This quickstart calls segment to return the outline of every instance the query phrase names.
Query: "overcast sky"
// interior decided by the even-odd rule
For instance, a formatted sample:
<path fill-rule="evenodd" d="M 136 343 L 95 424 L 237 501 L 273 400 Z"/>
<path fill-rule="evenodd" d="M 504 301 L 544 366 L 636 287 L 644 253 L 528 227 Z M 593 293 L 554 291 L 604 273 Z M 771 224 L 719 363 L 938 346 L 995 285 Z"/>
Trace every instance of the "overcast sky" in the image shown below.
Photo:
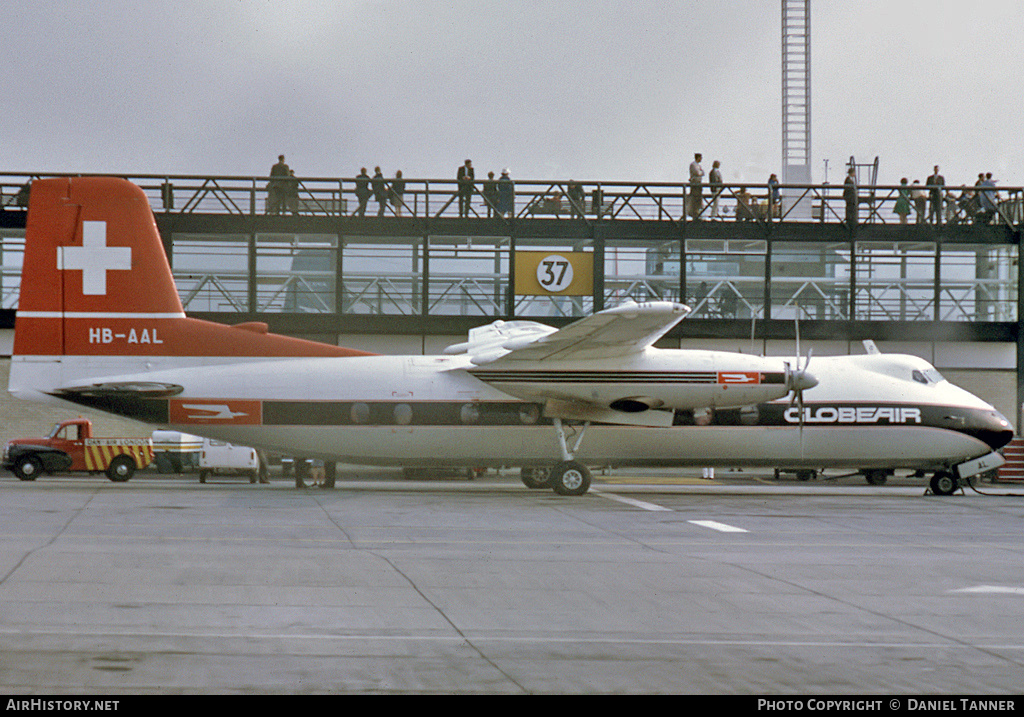
<path fill-rule="evenodd" d="M 353 176 L 361 166 L 380 165 L 386 175 L 451 178 L 464 158 L 472 158 L 479 175 L 509 167 L 515 179 L 680 181 L 695 150 L 703 153 L 705 168 L 719 158 L 727 181 L 763 182 L 771 172 L 781 173 L 781 8 L 779 0 L 503 0 L 496 2 L 460 0 L 35 0 L 5 5 L 0 33 L 5 105 L 0 121 L 6 171 L 264 175 L 281 152 L 299 176 Z M 938 163 L 949 184 L 972 183 L 980 171 L 992 171 L 1002 186 L 1024 185 L 1024 1 L 1007 0 L 812 0 L 812 180 L 839 182 L 851 154 L 861 163 L 880 157 L 880 183 L 927 177 Z"/>

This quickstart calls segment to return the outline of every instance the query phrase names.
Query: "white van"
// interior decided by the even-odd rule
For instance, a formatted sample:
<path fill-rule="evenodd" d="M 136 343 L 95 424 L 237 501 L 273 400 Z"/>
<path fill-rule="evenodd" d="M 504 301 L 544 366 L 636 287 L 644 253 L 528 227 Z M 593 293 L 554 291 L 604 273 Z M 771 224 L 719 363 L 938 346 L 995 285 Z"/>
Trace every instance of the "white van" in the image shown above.
<path fill-rule="evenodd" d="M 199 458 L 199 483 L 205 483 L 207 476 L 211 474 L 240 475 L 248 475 L 251 483 L 256 483 L 259 476 L 260 466 L 259 456 L 255 449 L 211 439 L 203 439 L 203 443 Z"/>
<path fill-rule="evenodd" d="M 194 435 L 174 431 L 157 429 L 152 432 L 152 439 L 154 451 L 154 463 L 160 473 L 180 473 L 194 469 L 199 466 L 199 456 L 202 449 L 202 439 Z"/>

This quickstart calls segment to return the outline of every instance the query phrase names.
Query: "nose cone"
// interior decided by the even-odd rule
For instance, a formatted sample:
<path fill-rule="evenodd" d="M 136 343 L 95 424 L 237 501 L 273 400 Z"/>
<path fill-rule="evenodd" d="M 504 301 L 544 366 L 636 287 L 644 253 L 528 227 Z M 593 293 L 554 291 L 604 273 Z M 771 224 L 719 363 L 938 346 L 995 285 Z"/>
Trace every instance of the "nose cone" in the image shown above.
<path fill-rule="evenodd" d="M 998 450 L 1010 442 L 1014 437 L 1014 432 L 1012 427 L 1008 420 L 1001 414 L 997 411 L 991 411 L 981 419 L 982 426 L 978 432 L 979 436 L 994 450 Z"/>

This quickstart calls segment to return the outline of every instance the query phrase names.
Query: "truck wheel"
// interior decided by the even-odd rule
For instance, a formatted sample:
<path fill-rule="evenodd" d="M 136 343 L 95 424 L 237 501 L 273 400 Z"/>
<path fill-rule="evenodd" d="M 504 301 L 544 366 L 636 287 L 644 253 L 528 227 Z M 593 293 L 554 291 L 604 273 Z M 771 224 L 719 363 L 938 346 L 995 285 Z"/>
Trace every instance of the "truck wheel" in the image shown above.
<path fill-rule="evenodd" d="M 12 470 L 19 479 L 23 481 L 34 481 L 43 471 L 43 466 L 39 459 L 32 455 L 19 458 L 14 465 Z"/>
<path fill-rule="evenodd" d="M 136 469 L 136 465 L 133 459 L 125 455 L 114 457 L 106 470 L 106 474 L 111 481 L 118 482 L 126 482 L 132 477 Z"/>

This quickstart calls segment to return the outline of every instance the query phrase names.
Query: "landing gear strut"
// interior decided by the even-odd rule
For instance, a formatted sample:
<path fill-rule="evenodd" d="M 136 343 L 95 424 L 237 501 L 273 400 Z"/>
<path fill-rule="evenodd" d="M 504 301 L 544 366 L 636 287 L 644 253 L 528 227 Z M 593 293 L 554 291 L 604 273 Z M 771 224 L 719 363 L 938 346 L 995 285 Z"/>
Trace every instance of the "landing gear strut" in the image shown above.
<path fill-rule="evenodd" d="M 566 432 L 561 419 L 556 417 L 553 421 L 562 455 L 562 461 L 551 468 L 549 484 L 557 494 L 568 496 L 576 496 L 585 494 L 589 489 L 592 478 L 591 472 L 585 465 L 574 459 L 574 453 L 579 447 L 590 424 L 586 422 L 577 436 L 571 451 L 568 447 Z"/>

